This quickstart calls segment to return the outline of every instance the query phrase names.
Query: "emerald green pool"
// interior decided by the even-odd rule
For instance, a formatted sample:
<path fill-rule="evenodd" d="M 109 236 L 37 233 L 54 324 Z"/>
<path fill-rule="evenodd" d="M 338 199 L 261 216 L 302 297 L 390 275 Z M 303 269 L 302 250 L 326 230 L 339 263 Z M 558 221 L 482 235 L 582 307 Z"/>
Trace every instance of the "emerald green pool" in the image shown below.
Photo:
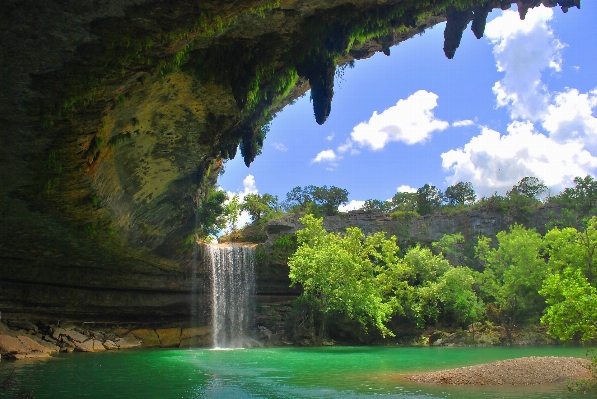
<path fill-rule="evenodd" d="M 379 347 L 328 347 L 324 348 L 291 348 L 228 350 L 183 349 L 167 350 L 132 350 L 88 354 L 78 353 L 59 355 L 43 361 L 0 362 L 0 377 L 4 378 L 13 368 L 21 389 L 33 392 L 34 398 L 235 398 L 360 398 L 376 396 L 395 398 L 566 398 L 568 394 L 565 384 L 523 387 L 469 387 L 431 386 L 404 381 L 399 374 L 465 366 L 524 356 L 585 356 L 585 348 L 543 347 L 441 348 Z M 571 398 L 587 397 L 571 395 Z"/>

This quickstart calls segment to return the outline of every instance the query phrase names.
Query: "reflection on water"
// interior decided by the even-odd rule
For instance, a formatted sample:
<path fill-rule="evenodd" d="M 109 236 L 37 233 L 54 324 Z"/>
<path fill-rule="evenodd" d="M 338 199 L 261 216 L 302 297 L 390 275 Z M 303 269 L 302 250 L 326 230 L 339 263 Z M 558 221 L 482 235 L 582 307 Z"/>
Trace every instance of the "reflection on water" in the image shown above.
<path fill-rule="evenodd" d="M 523 356 L 584 356 L 585 349 L 553 347 L 521 348 L 413 348 L 369 347 L 334 347 L 330 348 L 296 348 L 229 350 L 225 351 L 181 349 L 173 350 L 136 350 L 88 354 L 77 353 L 58 356 L 45 361 L 0 362 L 0 378 L 6 376 L 14 367 L 20 388 L 31 391 L 35 398 L 287 398 L 364 398 L 370 397 L 397 398 L 520 398 L 528 399 L 539 398 L 553 399 L 569 397 L 565 385 L 551 385 L 516 387 L 464 387 L 423 385 L 404 380 L 401 374 L 458 367 Z"/>

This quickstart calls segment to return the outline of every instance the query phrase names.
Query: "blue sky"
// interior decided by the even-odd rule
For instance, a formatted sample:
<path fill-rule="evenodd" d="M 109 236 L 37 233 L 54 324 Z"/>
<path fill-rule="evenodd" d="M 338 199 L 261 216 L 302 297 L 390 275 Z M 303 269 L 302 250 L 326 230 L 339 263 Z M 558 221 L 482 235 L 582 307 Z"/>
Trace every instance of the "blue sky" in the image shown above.
<path fill-rule="evenodd" d="M 277 195 L 281 201 L 294 186 L 317 185 L 337 186 L 349 190 L 352 209 L 367 199 L 390 199 L 396 192 L 419 188 L 428 182 L 442 189 L 461 181 L 471 181 L 479 197 L 504 193 L 525 176 L 538 176 L 556 193 L 569 185 L 576 175 L 596 174 L 597 164 L 597 48 L 594 41 L 597 36 L 597 1 L 584 0 L 581 10 L 574 8 L 564 15 L 559 7 L 530 9 L 525 21 L 520 21 L 516 9 L 491 12 L 484 38 L 477 40 L 468 28 L 453 60 L 447 60 L 442 51 L 444 24 L 439 25 L 408 41 L 392 47 L 389 58 L 379 53 L 369 59 L 357 61 L 354 69 L 346 69 L 344 79 L 336 82 L 330 117 L 322 127 L 316 124 L 308 94 L 280 112 L 273 121 L 261 155 L 247 169 L 240 156 L 227 162 L 224 175 L 219 178 L 220 187 L 232 193 L 256 192 Z"/>

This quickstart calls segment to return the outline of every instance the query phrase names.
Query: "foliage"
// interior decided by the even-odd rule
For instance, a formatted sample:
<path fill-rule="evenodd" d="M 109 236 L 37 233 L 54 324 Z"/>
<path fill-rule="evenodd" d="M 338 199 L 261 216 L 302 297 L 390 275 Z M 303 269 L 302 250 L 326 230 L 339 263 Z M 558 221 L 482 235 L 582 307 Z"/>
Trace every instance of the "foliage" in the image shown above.
<path fill-rule="evenodd" d="M 251 217 L 253 221 L 260 221 L 262 217 L 266 215 L 276 209 L 278 198 L 269 194 L 265 194 L 261 195 L 257 193 L 252 193 L 245 195 L 243 202 L 240 209 L 247 211 Z"/>
<path fill-rule="evenodd" d="M 497 234 L 498 248 L 490 248 L 490 238 L 480 238 L 476 249 L 478 258 L 484 263 L 485 269 L 480 277 L 481 284 L 480 292 L 485 302 L 494 304 L 501 320 L 509 335 L 518 322 L 536 318 L 544 308 L 545 302 L 538 293 L 547 272 L 547 265 L 542 255 L 545 244 L 543 238 L 534 230 L 516 224 L 511 227 L 509 232 L 504 231 Z"/>
<path fill-rule="evenodd" d="M 583 341 L 593 340 L 597 339 L 597 289 L 591 285 L 579 269 L 567 268 L 561 273 L 551 273 L 544 282 L 540 294 L 546 297 L 547 307 L 545 314 L 541 319 L 543 323 L 548 325 L 548 335 L 564 340 L 572 340 L 576 334 L 580 334 Z"/>
<path fill-rule="evenodd" d="M 395 243 L 395 238 L 387 240 L 382 232 L 366 237 L 359 228 L 348 228 L 345 235 L 329 233 L 323 229 L 322 220 L 307 215 L 298 220 L 306 226 L 297 232 L 298 249 L 289 260 L 291 285 L 301 284 L 304 290 L 302 296 L 308 298 L 313 307 L 324 315 L 333 311 L 345 313 L 363 325 L 374 324 L 384 336 L 394 334 L 384 325 L 398 308 L 397 303 L 391 298 L 386 297 L 385 292 L 387 288 L 386 273 L 396 267 L 398 248 Z M 324 330 L 322 321 L 320 337 Z"/>
<path fill-rule="evenodd" d="M 417 190 L 417 212 L 421 215 L 426 215 L 430 213 L 434 210 L 440 207 L 443 201 L 443 195 L 440 189 L 434 186 L 426 184 Z"/>
<path fill-rule="evenodd" d="M 302 188 L 298 186 L 294 188 L 286 194 L 286 199 L 283 204 L 283 209 L 289 210 L 303 211 L 317 215 L 324 215 L 326 216 L 338 214 L 338 206 L 348 202 L 348 191 L 334 186 L 328 187 L 324 185 L 321 187 L 310 185 Z"/>
<path fill-rule="evenodd" d="M 235 195 L 226 202 L 225 207 L 225 213 L 227 217 L 227 221 L 228 227 L 231 232 L 236 230 L 236 227 L 240 213 L 242 210 L 242 205 L 239 196 L 235 194 Z"/>
<path fill-rule="evenodd" d="M 517 185 L 513 186 L 511 190 L 506 193 L 507 197 L 511 197 L 515 195 L 520 195 L 532 199 L 539 200 L 540 195 L 547 191 L 547 186 L 541 181 L 535 177 L 525 177 L 519 181 Z"/>
<path fill-rule="evenodd" d="M 212 188 L 206 190 L 204 195 L 200 202 L 199 208 L 197 212 L 198 216 L 199 229 L 198 233 L 201 238 L 205 238 L 209 236 L 215 236 L 219 231 L 225 227 L 226 223 L 226 210 L 225 203 L 228 197 L 225 191 Z"/>
<path fill-rule="evenodd" d="M 466 325 L 477 322 L 483 317 L 485 312 L 483 301 L 477 295 L 473 288 L 475 280 L 473 271 L 466 267 L 456 267 L 450 269 L 442 275 L 437 285 L 438 296 L 443 306 L 444 312 L 448 313 L 455 322 Z"/>
<path fill-rule="evenodd" d="M 574 179 L 575 186 L 571 188 L 566 188 L 560 195 L 558 199 L 569 207 L 581 211 L 588 212 L 597 206 L 597 183 L 592 176 L 588 175 L 584 178 L 576 177 Z"/>
<path fill-rule="evenodd" d="M 460 182 L 456 184 L 448 187 L 447 187 L 444 193 L 444 200 L 449 204 L 454 206 L 459 205 L 469 205 L 473 204 L 476 200 L 476 195 L 471 182 Z"/>

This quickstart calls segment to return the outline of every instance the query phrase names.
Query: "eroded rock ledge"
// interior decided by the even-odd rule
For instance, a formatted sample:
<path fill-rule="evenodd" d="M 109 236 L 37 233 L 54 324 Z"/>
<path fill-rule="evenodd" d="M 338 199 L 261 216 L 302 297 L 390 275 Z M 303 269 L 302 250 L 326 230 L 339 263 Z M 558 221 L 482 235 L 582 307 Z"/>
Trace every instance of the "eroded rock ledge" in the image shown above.
<path fill-rule="evenodd" d="M 0 80 L 3 84 L 0 94 L 0 305 L 1 311 L 59 315 L 61 303 L 76 303 L 68 315 L 85 320 L 90 313 L 107 320 L 136 313 L 152 319 L 173 311 L 183 315 L 190 307 L 178 306 L 191 290 L 188 280 L 193 264 L 194 236 L 199 224 L 195 211 L 217 179 L 224 159 L 235 157 L 238 147 L 247 164 L 258 154 L 265 135 L 264 124 L 287 104 L 311 88 L 317 121 L 322 123 L 331 111 L 335 67 L 379 52 L 390 53 L 389 47 L 447 19 L 445 51 L 452 56 L 468 20 L 473 19 L 475 34 L 480 37 L 489 8 L 509 8 L 513 1 L 493 0 L 469 0 L 467 9 L 449 8 L 463 1 L 345 0 L 224 1 L 156 0 L 6 0 L 0 14 Z M 522 18 L 527 8 L 540 5 L 568 7 L 579 6 L 579 0 L 519 0 Z"/>

